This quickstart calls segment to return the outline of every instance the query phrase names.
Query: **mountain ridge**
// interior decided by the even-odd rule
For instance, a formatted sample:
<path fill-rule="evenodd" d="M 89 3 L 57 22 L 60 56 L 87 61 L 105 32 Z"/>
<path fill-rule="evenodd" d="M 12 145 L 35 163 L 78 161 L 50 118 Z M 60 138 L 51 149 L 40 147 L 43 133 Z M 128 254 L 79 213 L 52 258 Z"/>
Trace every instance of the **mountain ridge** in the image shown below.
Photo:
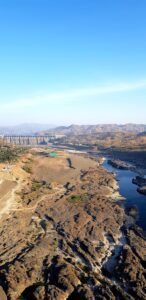
<path fill-rule="evenodd" d="M 74 135 L 83 134 L 92 134 L 110 132 L 125 132 L 138 133 L 136 134 L 146 131 L 146 125 L 144 124 L 134 124 L 130 123 L 128 124 L 106 124 L 88 125 L 78 125 L 74 124 L 67 126 L 60 126 L 53 129 L 49 129 L 49 130 L 43 132 L 44 135 L 48 135 L 46 134 L 52 132 L 54 133 L 63 134 L 69 135 L 67 134 L 76 134 Z M 38 131 L 37 134 L 39 133 Z"/>
<path fill-rule="evenodd" d="M 146 124 L 136 124 L 132 123 L 122 124 L 108 124 L 84 125 L 72 124 L 68 126 L 57 126 L 50 124 L 28 123 L 24 123 L 22 124 L 11 126 L 0 126 L 0 135 L 46 135 L 51 133 L 58 134 L 62 134 L 67 135 L 71 134 L 76 135 L 80 135 L 104 133 L 111 133 L 126 132 L 133 133 L 141 135 L 146 132 Z"/>

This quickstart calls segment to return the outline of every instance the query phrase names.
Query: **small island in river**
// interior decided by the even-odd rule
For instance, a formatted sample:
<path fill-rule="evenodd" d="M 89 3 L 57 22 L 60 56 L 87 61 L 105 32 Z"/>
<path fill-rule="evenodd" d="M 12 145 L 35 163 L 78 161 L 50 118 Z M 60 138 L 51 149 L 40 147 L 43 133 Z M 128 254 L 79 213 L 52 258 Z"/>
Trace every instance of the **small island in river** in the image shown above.
<path fill-rule="evenodd" d="M 139 176 L 135 176 L 137 177 L 133 178 L 132 183 L 138 185 L 137 191 L 142 194 L 146 195 L 146 178 Z"/>
<path fill-rule="evenodd" d="M 116 159 L 117 160 L 113 159 L 109 159 L 108 161 L 108 165 L 109 163 L 112 167 L 123 170 L 130 170 L 134 167 L 132 165 L 124 161 L 123 161 Z"/>

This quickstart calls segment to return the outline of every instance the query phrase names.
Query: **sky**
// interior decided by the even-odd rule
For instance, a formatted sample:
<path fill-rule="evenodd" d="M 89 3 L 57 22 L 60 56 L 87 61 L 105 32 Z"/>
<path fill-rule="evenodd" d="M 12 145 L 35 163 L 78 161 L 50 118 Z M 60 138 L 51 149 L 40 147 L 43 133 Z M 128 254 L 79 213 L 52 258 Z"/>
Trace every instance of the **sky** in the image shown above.
<path fill-rule="evenodd" d="M 13 125 L 21 123 L 40 123 L 60 125 L 79 124 L 118 123 L 146 123 L 146 0 L 140 0 L 48 0 L 0 0 L 0 125 Z"/>

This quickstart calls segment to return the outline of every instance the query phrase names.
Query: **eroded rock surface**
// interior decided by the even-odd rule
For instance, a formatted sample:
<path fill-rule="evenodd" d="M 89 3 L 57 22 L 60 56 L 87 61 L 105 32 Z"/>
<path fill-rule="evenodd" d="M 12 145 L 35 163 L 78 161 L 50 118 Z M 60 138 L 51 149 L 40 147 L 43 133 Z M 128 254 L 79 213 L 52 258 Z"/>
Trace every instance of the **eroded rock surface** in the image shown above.
<path fill-rule="evenodd" d="M 145 242 L 142 236 L 132 228 L 123 227 L 126 221 L 123 206 L 117 201 L 118 193 L 118 187 L 113 173 L 109 173 L 102 169 L 98 162 L 86 157 L 75 155 L 70 156 L 74 168 L 70 168 L 67 161 L 68 156 L 62 153 L 59 158 L 53 158 L 51 172 L 54 164 L 54 174 L 43 173 L 43 181 L 40 181 L 42 168 L 38 169 L 37 161 L 41 158 L 41 166 L 47 164 L 47 159 L 43 165 L 43 157 L 35 154 L 27 162 L 31 174 L 21 189 L 19 202 L 3 220 L 0 233 L 1 238 L 0 251 L 0 283 L 7 296 L 8 300 L 16 300 L 20 299 L 31 300 L 48 300 L 83 299 L 87 300 L 98 299 L 145 299 Z M 67 171 L 67 176 L 57 181 L 62 169 Z M 59 160 L 59 168 L 55 171 L 57 164 Z M 52 164 L 49 158 L 49 168 Z"/>

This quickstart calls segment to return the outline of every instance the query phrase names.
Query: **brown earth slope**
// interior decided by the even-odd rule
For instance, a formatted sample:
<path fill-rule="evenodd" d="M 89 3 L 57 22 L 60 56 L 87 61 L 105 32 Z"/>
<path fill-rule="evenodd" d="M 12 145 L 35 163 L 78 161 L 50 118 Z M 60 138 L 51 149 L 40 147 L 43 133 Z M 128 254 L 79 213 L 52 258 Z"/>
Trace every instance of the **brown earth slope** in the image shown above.
<path fill-rule="evenodd" d="M 44 300 L 101 299 L 145 299 L 145 290 L 144 251 L 145 243 L 142 237 L 132 229 L 125 227 L 125 233 L 122 229 L 123 223 L 127 223 L 123 207 L 116 200 L 118 196 L 117 185 L 114 174 L 104 171 L 97 161 L 84 156 L 63 153 L 55 158 L 50 158 L 38 152 L 32 152 L 31 156 L 25 157 L 21 166 L 25 175 L 20 174 L 21 182 L 21 188 L 18 199 L 1 221 L 0 240 L 0 284 L 10 300 Z"/>

